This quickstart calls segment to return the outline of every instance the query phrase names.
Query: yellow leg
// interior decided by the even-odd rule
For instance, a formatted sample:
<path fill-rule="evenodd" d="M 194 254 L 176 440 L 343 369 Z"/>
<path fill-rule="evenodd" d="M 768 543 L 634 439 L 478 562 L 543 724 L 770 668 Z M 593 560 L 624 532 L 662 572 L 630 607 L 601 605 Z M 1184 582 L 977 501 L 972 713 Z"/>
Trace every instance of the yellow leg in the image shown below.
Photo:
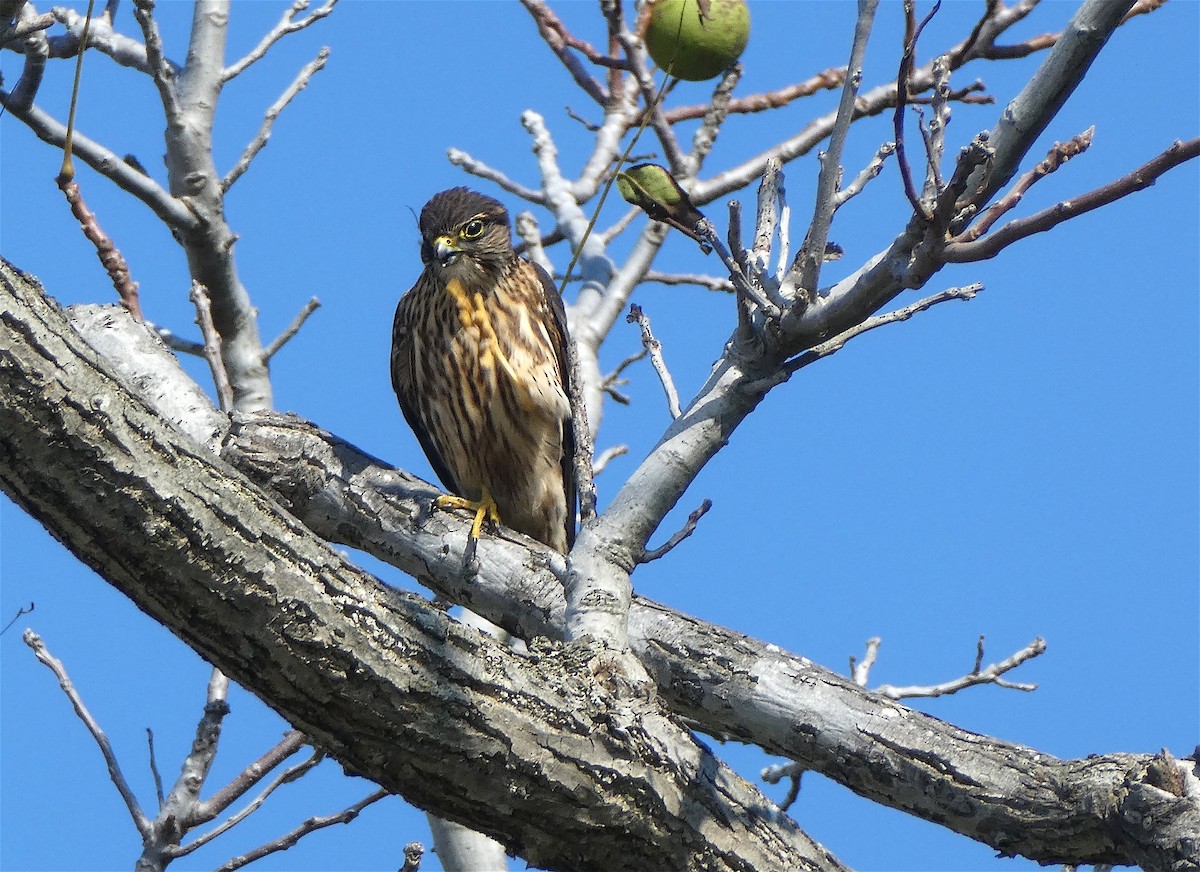
<path fill-rule="evenodd" d="M 497 525 L 501 524 L 498 508 L 488 489 L 484 485 L 480 500 L 470 500 L 462 497 L 450 495 L 442 495 L 436 498 L 434 505 L 441 509 L 464 509 L 474 514 L 474 518 L 469 541 L 473 543 L 479 539 L 484 519 L 488 520 Z"/>

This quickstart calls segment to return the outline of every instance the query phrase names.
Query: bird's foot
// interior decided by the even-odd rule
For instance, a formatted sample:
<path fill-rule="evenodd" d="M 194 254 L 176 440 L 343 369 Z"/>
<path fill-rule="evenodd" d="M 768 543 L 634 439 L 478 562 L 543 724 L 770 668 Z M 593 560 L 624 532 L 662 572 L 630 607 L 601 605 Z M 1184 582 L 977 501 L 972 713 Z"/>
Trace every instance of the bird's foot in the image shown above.
<path fill-rule="evenodd" d="M 474 514 L 474 518 L 469 536 L 465 557 L 467 564 L 473 559 L 484 521 L 488 519 L 493 525 L 500 526 L 501 520 L 497 505 L 485 487 L 479 500 L 474 500 L 452 495 L 441 495 L 435 499 L 434 506 L 439 509 L 463 509 Z"/>

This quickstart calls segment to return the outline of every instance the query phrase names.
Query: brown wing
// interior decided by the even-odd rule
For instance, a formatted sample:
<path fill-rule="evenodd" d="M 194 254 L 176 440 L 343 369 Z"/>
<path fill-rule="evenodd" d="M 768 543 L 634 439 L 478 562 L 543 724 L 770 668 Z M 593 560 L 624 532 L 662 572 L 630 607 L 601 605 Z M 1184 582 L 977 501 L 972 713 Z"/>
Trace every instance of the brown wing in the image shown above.
<path fill-rule="evenodd" d="M 530 262 L 540 280 L 551 317 L 550 322 L 547 326 L 555 352 L 563 391 L 569 399 L 572 391 L 572 374 L 568 349 L 570 339 L 564 305 L 558 290 L 545 270 L 535 263 Z M 566 535 L 568 550 L 575 542 L 578 487 L 574 466 L 575 440 L 572 421 L 570 417 L 563 422 L 562 429 L 563 454 L 561 460 L 561 466 L 566 508 Z"/>
<path fill-rule="evenodd" d="M 436 447 L 428 428 L 421 414 L 420 387 L 416 382 L 414 363 L 414 340 L 407 305 L 414 296 L 415 288 L 399 300 L 394 319 L 390 365 L 392 382 L 403 416 L 416 436 L 432 468 L 446 490 L 453 494 L 462 495 L 461 491 Z"/>

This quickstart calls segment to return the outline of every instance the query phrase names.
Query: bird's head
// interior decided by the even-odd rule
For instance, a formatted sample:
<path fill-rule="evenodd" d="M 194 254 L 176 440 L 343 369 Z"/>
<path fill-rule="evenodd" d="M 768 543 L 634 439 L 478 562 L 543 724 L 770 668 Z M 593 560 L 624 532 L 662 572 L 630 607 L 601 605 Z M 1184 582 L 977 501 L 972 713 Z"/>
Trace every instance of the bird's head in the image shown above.
<path fill-rule="evenodd" d="M 421 257 L 426 269 L 459 277 L 466 280 L 479 273 L 495 273 L 501 271 L 514 257 L 507 211 L 499 201 L 462 186 L 435 194 L 422 209 L 419 220 L 421 235 Z"/>

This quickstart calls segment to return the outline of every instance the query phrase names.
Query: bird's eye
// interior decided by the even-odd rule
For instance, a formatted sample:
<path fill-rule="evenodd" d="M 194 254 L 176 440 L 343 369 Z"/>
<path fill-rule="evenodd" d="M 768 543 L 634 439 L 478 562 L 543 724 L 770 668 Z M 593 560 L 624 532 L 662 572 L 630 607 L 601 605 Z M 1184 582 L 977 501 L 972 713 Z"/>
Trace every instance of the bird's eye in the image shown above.
<path fill-rule="evenodd" d="M 467 239 L 472 239 L 476 238 L 482 234 L 484 229 L 484 224 L 482 220 L 478 219 L 473 219 L 464 225 L 461 234 L 462 238 Z"/>

